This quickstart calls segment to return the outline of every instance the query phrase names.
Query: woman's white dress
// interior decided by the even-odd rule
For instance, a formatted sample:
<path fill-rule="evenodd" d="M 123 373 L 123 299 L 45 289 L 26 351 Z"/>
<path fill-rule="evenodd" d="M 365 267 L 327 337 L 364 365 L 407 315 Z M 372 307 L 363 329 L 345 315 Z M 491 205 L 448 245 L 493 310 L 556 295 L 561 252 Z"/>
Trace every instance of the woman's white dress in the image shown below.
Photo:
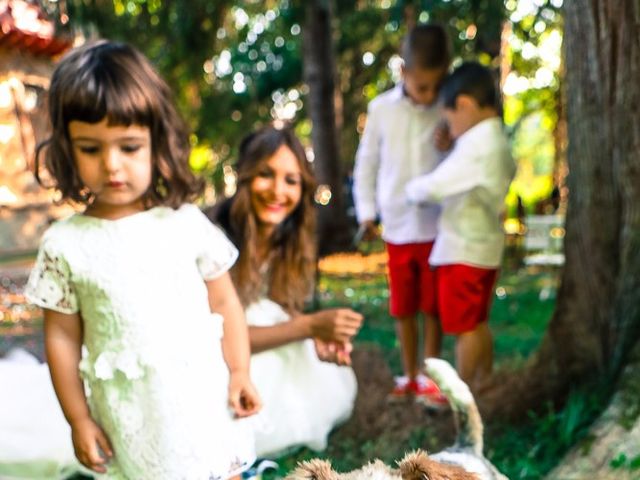
<path fill-rule="evenodd" d="M 347 420 L 352 412 L 357 391 L 356 376 L 351 368 L 320 361 L 317 356 L 312 339 L 292 343 L 253 355 L 251 359 L 251 376 L 263 400 L 263 410 L 253 424 L 257 455 L 263 457 L 277 456 L 297 447 L 305 446 L 315 450 L 323 450 L 326 446 L 329 433 L 333 428 Z M 290 317 L 278 304 L 264 297 L 246 309 L 247 322 L 254 326 L 270 326 L 289 321 Z"/>
<path fill-rule="evenodd" d="M 79 367 L 86 388 L 91 414 L 110 438 L 115 454 L 104 478 L 139 480 L 210 480 L 227 478 L 248 467 L 254 459 L 252 439 L 247 425 L 233 420 L 228 408 L 228 371 L 221 352 L 222 318 L 210 312 L 205 280 L 214 279 L 228 270 L 237 257 L 237 251 L 218 228 L 214 227 L 195 206 L 185 205 L 176 210 L 158 207 L 113 221 L 78 215 L 56 223 L 44 235 L 37 261 L 28 283 L 26 293 L 28 299 L 41 307 L 69 314 L 82 312 L 84 333 L 83 358 Z M 0 463 L 4 454 L 0 446 Z"/>

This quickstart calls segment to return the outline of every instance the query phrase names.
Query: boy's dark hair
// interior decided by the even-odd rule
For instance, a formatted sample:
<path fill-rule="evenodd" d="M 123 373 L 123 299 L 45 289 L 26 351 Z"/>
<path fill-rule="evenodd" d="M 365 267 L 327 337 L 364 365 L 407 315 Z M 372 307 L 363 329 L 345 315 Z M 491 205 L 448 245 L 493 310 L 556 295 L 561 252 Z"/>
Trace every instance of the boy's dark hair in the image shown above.
<path fill-rule="evenodd" d="M 146 206 L 165 205 L 175 208 L 192 199 L 202 192 L 203 182 L 195 177 L 189 166 L 188 160 L 190 152 L 188 132 L 173 103 L 170 89 L 145 56 L 129 45 L 102 40 L 71 50 L 58 64 L 52 76 L 48 101 L 49 117 L 52 129 L 51 136 L 37 147 L 36 154 L 35 173 L 39 183 L 44 184 L 40 176 L 39 165 L 40 156 L 44 155 L 44 164 L 62 198 L 88 204 L 94 197 L 84 186 L 78 175 L 68 129 L 69 123 L 73 120 L 96 124 L 106 118 L 109 125 L 137 125 L 149 128 L 152 148 L 152 178 L 150 187 L 142 198 Z"/>
<path fill-rule="evenodd" d="M 451 60 L 450 46 L 448 37 L 444 28 L 437 24 L 420 24 L 411 29 L 404 39 L 401 48 L 401 55 L 404 61 L 404 65 L 406 69 L 417 68 L 429 69 L 438 68 L 448 68 Z"/>
<path fill-rule="evenodd" d="M 496 87 L 496 81 L 490 69 L 476 62 L 464 62 L 451 73 L 445 80 L 440 90 L 440 97 L 445 108 L 454 109 L 457 97 L 462 94 L 470 96 L 475 99 L 480 107 L 492 107 L 499 110 L 499 102 L 498 91 Z"/>

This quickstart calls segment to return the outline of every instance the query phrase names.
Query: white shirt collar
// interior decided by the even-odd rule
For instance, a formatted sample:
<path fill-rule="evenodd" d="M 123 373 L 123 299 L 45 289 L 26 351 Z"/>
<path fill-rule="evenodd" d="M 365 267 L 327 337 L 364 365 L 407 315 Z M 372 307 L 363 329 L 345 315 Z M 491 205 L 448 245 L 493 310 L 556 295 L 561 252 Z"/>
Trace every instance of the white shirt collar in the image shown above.
<path fill-rule="evenodd" d="M 462 134 L 457 141 L 458 145 L 462 144 L 473 143 L 477 141 L 485 142 L 487 138 L 494 138 L 491 132 L 497 129 L 502 130 L 503 126 L 502 121 L 498 116 L 493 117 L 481 121 Z"/>

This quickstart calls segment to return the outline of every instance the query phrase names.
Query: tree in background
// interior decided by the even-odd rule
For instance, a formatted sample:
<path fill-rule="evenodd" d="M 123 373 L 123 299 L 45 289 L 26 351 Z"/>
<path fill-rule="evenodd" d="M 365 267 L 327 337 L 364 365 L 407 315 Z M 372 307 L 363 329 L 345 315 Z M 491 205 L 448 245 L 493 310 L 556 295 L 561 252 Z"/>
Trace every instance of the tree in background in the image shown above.
<path fill-rule="evenodd" d="M 109 38 L 131 42 L 151 58 L 172 86 L 181 109 L 194 131 L 192 165 L 210 178 L 218 194 L 233 191 L 233 173 L 230 165 L 240 138 L 258 124 L 271 121 L 293 122 L 299 135 L 305 140 L 311 137 L 311 117 L 330 119 L 318 111 L 311 112 L 311 87 L 303 79 L 304 52 L 302 42 L 306 8 L 316 2 L 268 0 L 264 2 L 217 0 L 65 0 L 71 23 Z M 499 52 L 500 26 L 505 14 L 503 0 L 470 0 L 451 2 L 428 0 L 345 0 L 337 1 L 322 0 L 319 4 L 332 6 L 329 22 L 335 61 L 335 105 L 334 126 L 320 128 L 327 131 L 332 127 L 338 134 L 337 153 L 316 155 L 318 171 L 323 178 L 326 172 L 342 177 L 350 171 L 364 121 L 367 101 L 397 81 L 398 61 L 396 51 L 408 25 L 430 20 L 439 21 L 448 27 L 459 56 L 485 55 L 488 62 Z M 330 180 L 333 199 L 326 207 L 330 218 L 341 216 L 344 207 L 340 201 L 342 178 Z M 314 102 L 315 108 L 329 108 L 326 102 Z M 324 238 L 340 238 L 325 234 Z"/>
<path fill-rule="evenodd" d="M 569 143 L 567 153 L 569 167 L 568 186 L 570 193 L 566 224 L 565 251 L 566 261 L 555 311 L 540 349 L 528 368 L 509 381 L 498 377 L 489 391 L 496 398 L 487 405 L 490 413 L 517 416 L 530 408 L 538 408 L 542 401 L 561 398 L 577 383 L 595 379 L 615 379 L 633 347 L 637 348 L 640 335 L 640 275 L 640 129 L 640 90 L 637 79 L 640 63 L 640 26 L 636 20 L 640 15 L 640 6 L 636 0 L 574 0 L 566 3 L 564 9 L 567 114 Z M 517 402 L 504 400 L 517 397 Z"/>
<path fill-rule="evenodd" d="M 351 235 L 346 214 L 343 187 L 343 172 L 341 166 L 336 125 L 336 113 L 334 97 L 336 92 L 335 79 L 336 78 L 332 29 L 332 9 L 329 0 L 307 0 L 305 7 L 305 19 L 303 36 L 304 68 L 304 79 L 309 88 L 308 101 L 308 111 L 312 124 L 311 134 L 314 153 L 314 168 L 317 180 L 320 186 L 316 196 L 320 205 L 318 218 L 320 255 L 349 248 Z"/>

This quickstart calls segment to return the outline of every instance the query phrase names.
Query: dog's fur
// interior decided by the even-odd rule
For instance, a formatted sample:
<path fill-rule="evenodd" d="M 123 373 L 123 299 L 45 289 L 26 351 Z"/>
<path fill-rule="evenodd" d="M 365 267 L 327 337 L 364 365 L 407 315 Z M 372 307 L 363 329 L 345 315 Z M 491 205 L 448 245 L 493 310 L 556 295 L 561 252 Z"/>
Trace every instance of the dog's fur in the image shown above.
<path fill-rule="evenodd" d="M 398 463 L 397 468 L 392 468 L 377 460 L 349 473 L 341 474 L 332 469 L 330 461 L 316 459 L 300 463 L 296 469 L 287 476 L 285 480 L 508 480 L 483 455 L 483 424 L 473 397 L 467 385 L 461 380 L 453 367 L 447 362 L 440 359 L 430 358 L 425 361 L 427 373 L 438 385 L 449 401 L 453 413 L 457 431 L 457 437 L 454 445 L 436 454 L 428 456 L 426 452 L 419 450 L 408 454 Z"/>

